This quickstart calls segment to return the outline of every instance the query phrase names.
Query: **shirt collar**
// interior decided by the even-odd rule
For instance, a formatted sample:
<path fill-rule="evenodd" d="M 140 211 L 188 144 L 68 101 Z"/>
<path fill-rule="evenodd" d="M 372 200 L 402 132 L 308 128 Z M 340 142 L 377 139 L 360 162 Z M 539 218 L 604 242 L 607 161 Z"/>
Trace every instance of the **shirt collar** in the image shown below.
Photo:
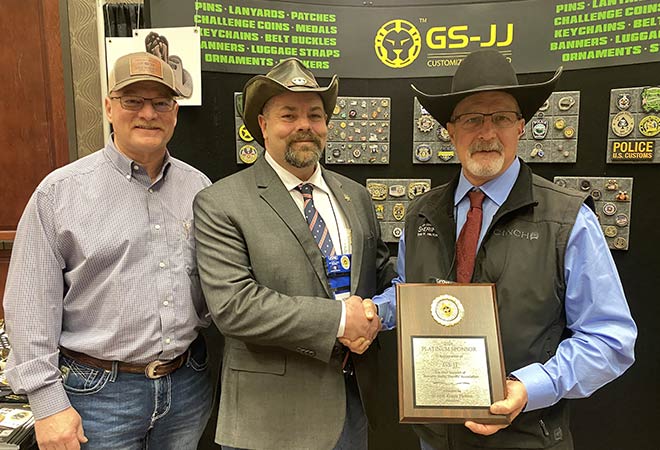
<path fill-rule="evenodd" d="M 498 207 L 502 205 L 508 196 L 518 176 L 520 169 L 520 160 L 516 157 L 512 164 L 499 176 L 494 179 L 487 182 L 478 188 L 485 193 L 487 197 L 497 204 Z M 455 207 L 465 196 L 469 191 L 475 188 L 464 176 L 463 170 L 461 170 L 458 184 L 455 192 L 454 201 Z"/>
<path fill-rule="evenodd" d="M 329 193 L 329 189 L 324 179 L 323 178 L 319 163 L 316 164 L 315 170 L 311 177 L 306 181 L 301 180 L 276 162 L 266 150 L 264 153 L 266 162 L 272 167 L 288 191 L 291 191 L 301 184 L 304 183 L 312 184 L 316 188 L 320 189 L 326 193 Z"/>
<path fill-rule="evenodd" d="M 121 174 L 128 178 L 128 176 L 132 177 L 134 169 L 135 161 L 130 159 L 124 154 L 117 149 L 114 143 L 114 133 L 111 133 L 108 142 L 103 150 L 104 154 Z M 155 182 L 156 182 L 165 176 L 171 164 L 171 158 L 168 150 L 166 150 L 164 161 L 161 171 Z"/>

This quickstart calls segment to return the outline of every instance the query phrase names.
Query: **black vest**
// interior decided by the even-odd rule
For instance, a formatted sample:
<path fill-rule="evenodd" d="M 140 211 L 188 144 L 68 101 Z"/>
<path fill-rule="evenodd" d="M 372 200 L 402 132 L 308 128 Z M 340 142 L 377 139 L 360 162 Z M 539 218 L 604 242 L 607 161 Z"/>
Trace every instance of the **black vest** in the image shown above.
<path fill-rule="evenodd" d="M 495 215 L 478 250 L 472 282 L 496 283 L 499 320 L 506 371 L 510 372 L 533 363 L 543 363 L 553 356 L 566 332 L 564 262 L 565 249 L 579 209 L 588 197 L 580 192 L 564 189 L 532 173 L 528 166 L 521 162 L 520 173 L 507 199 Z M 455 281 L 455 258 L 456 224 L 454 217 L 453 197 L 458 181 L 458 177 L 451 182 L 433 189 L 412 203 L 408 210 L 405 226 L 406 258 L 406 282 L 432 282 L 437 279 Z M 507 448 L 546 448 L 563 443 L 557 449 L 571 449 L 572 445 L 568 423 L 568 410 L 564 400 L 551 407 L 520 414 L 509 427 L 491 436 L 475 435 L 462 425 L 432 425 L 415 427 L 418 434 L 438 449 Z"/>

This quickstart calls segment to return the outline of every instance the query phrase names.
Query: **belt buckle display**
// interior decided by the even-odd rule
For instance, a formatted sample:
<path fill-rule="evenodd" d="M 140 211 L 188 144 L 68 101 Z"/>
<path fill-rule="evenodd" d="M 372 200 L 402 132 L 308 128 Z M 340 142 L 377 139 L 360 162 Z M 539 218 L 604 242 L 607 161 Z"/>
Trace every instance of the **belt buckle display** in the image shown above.
<path fill-rule="evenodd" d="M 166 362 L 159 360 L 155 360 L 151 362 L 145 367 L 145 376 L 150 379 L 156 379 L 160 378 L 165 375 L 160 375 L 156 374 L 156 372 L 162 365 L 166 364 Z"/>

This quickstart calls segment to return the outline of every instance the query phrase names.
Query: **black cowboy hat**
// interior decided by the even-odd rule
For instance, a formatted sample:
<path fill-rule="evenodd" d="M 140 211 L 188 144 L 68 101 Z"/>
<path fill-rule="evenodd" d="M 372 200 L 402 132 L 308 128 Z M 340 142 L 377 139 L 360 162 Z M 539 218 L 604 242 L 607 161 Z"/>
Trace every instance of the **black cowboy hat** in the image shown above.
<path fill-rule="evenodd" d="M 263 107 L 270 98 L 285 92 L 316 92 L 321 97 L 326 115 L 326 123 L 329 121 L 335 106 L 338 92 L 338 79 L 335 74 L 327 87 L 320 87 L 313 74 L 297 58 L 289 58 L 282 61 L 275 66 L 265 75 L 259 75 L 252 78 L 245 84 L 242 96 L 242 107 L 239 112 L 247 129 L 258 143 L 264 146 L 264 141 L 257 117 L 262 113 Z"/>
<path fill-rule="evenodd" d="M 420 103 L 444 128 L 450 120 L 456 105 L 465 98 L 473 94 L 489 91 L 502 91 L 510 94 L 515 98 L 525 121 L 529 121 L 553 91 L 562 72 L 562 67 L 558 68 L 554 75 L 550 80 L 540 83 L 520 85 L 513 67 L 505 57 L 495 50 L 483 50 L 471 53 L 461 62 L 452 80 L 451 92 L 446 94 L 427 94 L 422 92 L 413 85 L 410 86 L 416 93 Z"/>

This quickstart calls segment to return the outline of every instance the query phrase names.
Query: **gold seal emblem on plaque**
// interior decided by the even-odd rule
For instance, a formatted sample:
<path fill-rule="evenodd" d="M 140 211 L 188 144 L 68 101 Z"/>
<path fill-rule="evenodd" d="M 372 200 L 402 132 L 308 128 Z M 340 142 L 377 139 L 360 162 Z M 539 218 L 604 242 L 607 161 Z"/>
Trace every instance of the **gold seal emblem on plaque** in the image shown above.
<path fill-rule="evenodd" d="M 388 188 L 385 184 L 379 183 L 368 183 L 366 187 L 371 196 L 372 200 L 386 200 L 388 192 Z"/>
<path fill-rule="evenodd" d="M 405 205 L 402 203 L 395 203 L 393 207 L 392 213 L 395 220 L 400 221 L 404 218 L 405 214 Z"/>
<path fill-rule="evenodd" d="M 463 319 L 464 313 L 464 308 L 459 299 L 447 294 L 443 294 L 434 299 L 431 306 L 431 314 L 434 320 L 441 325 L 448 327 L 456 325 Z"/>

